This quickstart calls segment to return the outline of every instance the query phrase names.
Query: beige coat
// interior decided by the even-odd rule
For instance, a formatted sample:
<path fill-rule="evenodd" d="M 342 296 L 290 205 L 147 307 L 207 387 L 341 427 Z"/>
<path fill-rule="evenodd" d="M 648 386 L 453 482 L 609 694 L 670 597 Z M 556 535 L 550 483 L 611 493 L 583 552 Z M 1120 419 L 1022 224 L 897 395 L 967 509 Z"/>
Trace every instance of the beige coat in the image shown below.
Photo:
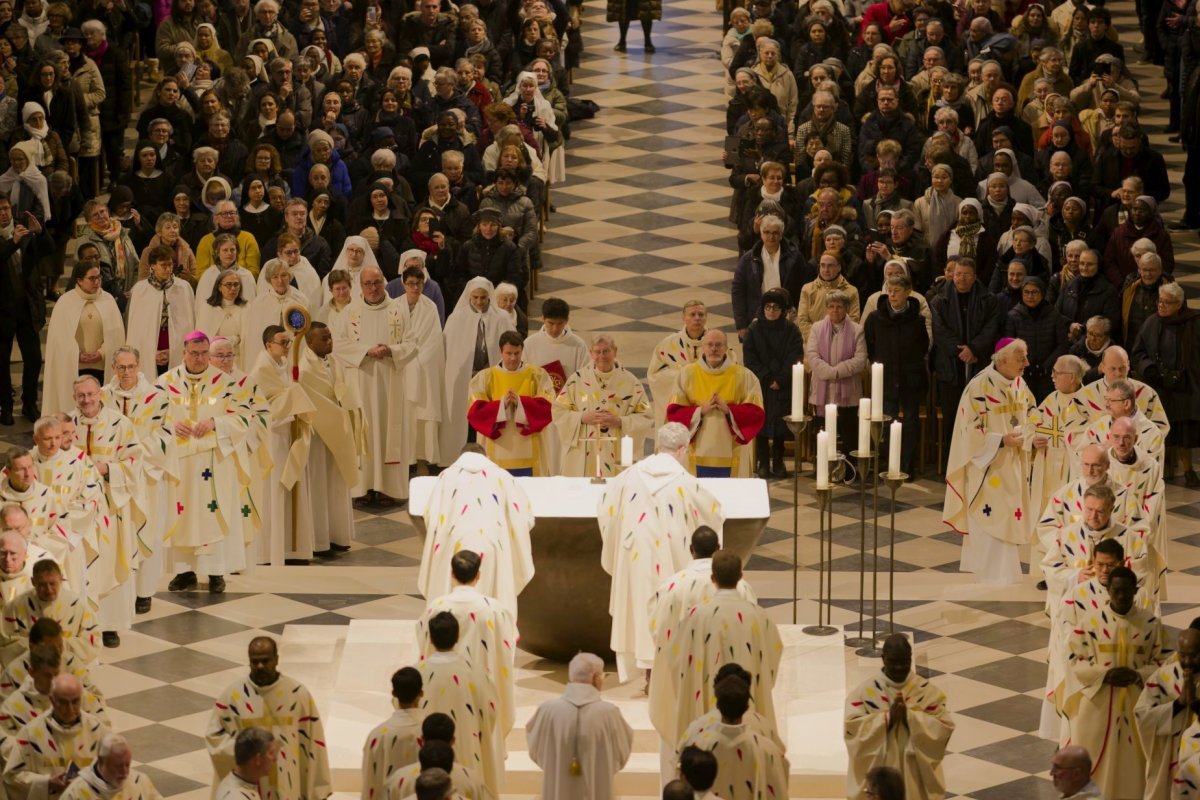
<path fill-rule="evenodd" d="M 813 324 L 826 317 L 826 296 L 835 289 L 846 293 L 851 300 L 847 315 L 856 322 L 860 319 L 860 301 L 857 290 L 840 274 L 834 282 L 826 282 L 819 278 L 804 285 L 801 290 L 796 321 L 806 343 L 809 339 Z"/>
<path fill-rule="evenodd" d="M 106 98 L 106 89 L 98 67 L 94 61 L 83 55 L 81 67 L 73 72 L 73 79 L 84 99 L 88 111 L 90 123 L 88 130 L 80 130 L 80 146 L 78 155 L 82 157 L 94 157 L 99 155 L 101 146 L 100 107 Z"/>

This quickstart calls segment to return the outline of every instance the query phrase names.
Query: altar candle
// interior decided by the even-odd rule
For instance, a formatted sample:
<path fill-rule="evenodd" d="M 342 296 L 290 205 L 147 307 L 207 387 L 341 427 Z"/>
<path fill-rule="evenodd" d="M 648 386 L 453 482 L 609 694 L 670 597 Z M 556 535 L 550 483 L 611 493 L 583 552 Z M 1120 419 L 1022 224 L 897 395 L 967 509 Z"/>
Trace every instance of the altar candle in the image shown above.
<path fill-rule="evenodd" d="M 888 464 L 888 474 L 894 476 L 900 473 L 900 460 L 902 445 L 902 424 L 898 421 L 894 421 L 890 427 L 889 451 Z"/>
<path fill-rule="evenodd" d="M 883 419 L 883 366 L 880 362 L 871 365 L 871 384 L 870 411 L 871 419 L 879 420 Z"/>
<path fill-rule="evenodd" d="M 792 366 L 792 383 L 791 416 L 795 419 L 801 419 L 804 415 L 805 394 L 804 391 L 805 387 L 804 368 L 803 361 Z"/>
<path fill-rule="evenodd" d="M 620 465 L 626 467 L 631 466 L 633 462 L 633 439 L 629 436 L 624 436 L 621 438 L 620 457 Z"/>
<path fill-rule="evenodd" d="M 826 431 L 818 431 L 816 439 L 816 484 L 817 488 L 828 488 L 829 484 L 829 433 Z"/>
<path fill-rule="evenodd" d="M 863 397 L 859 402 L 859 410 L 858 449 L 859 453 L 865 455 L 869 453 L 871 448 L 871 440 L 870 436 L 871 428 L 871 423 L 870 418 L 872 411 L 872 400 Z"/>
<path fill-rule="evenodd" d="M 833 403 L 829 403 L 825 405 L 825 430 L 830 433 L 831 441 L 831 454 L 836 453 L 837 421 L 837 405 Z"/>

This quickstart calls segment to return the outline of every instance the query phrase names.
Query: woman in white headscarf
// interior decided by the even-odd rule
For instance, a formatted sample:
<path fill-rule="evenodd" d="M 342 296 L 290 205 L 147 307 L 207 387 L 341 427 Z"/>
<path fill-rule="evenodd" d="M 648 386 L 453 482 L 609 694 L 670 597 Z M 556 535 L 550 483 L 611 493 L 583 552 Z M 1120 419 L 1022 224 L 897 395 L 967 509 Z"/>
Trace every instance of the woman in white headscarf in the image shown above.
<path fill-rule="evenodd" d="M 916 228 L 924 234 L 929 245 L 933 247 L 944 233 L 957 223 L 960 198 L 952 191 L 953 179 L 953 171 L 947 164 L 934 164 L 931 170 L 931 185 L 922 196 L 914 202 L 913 213 L 916 219 Z"/>
<path fill-rule="evenodd" d="M 308 300 L 291 283 L 292 275 L 287 265 L 277 259 L 268 267 L 264 267 L 263 271 L 267 276 L 267 289 L 258 293 L 247 306 L 243 316 L 241 343 L 244 357 L 247 363 L 253 364 L 258 352 L 262 351 L 262 331 L 270 325 L 283 325 L 285 311 L 292 306 L 301 306 L 308 309 Z"/>
<path fill-rule="evenodd" d="M 362 296 L 361 286 L 359 276 L 364 267 L 380 267 L 369 242 L 363 236 L 348 236 L 331 270 L 343 270 L 351 276 L 351 292 L 353 300 L 360 300 Z M 322 303 L 328 303 L 333 297 L 328 282 L 328 274 L 322 281 Z"/>
<path fill-rule="evenodd" d="M 51 216 L 51 208 L 48 194 L 48 181 L 34 163 L 39 146 L 30 140 L 14 144 L 9 151 L 9 169 L 0 176 L 0 196 L 8 197 L 11 203 L 13 216 L 16 220 L 26 212 L 32 212 L 42 221 L 48 221 Z"/>
<path fill-rule="evenodd" d="M 504 102 L 513 108 L 519 121 L 525 124 L 542 146 L 544 158 L 550 183 L 559 183 L 565 180 L 565 152 L 562 146 L 562 135 L 558 128 L 553 108 L 543 95 L 538 87 L 538 78 L 533 72 L 523 71 L 518 76 L 514 91 L 505 98 Z"/>
<path fill-rule="evenodd" d="M 1001 173 L 1007 177 L 1009 186 L 1009 195 L 1017 202 L 1022 202 L 1038 207 L 1044 206 L 1045 200 L 1034 185 L 1022 177 L 1019 164 L 1013 150 L 1006 148 L 1001 148 L 994 153 L 993 160 L 992 173 L 978 184 L 979 197 L 982 201 L 987 195 L 988 182 L 994 173 Z"/>
<path fill-rule="evenodd" d="M 1053 263 L 1052 250 L 1048 237 L 1043 213 L 1032 205 L 1022 202 L 1017 202 L 1014 206 L 1012 213 L 1012 223 L 1010 228 L 999 235 L 997 242 L 997 252 L 1001 255 L 1011 248 L 1014 231 L 1024 226 L 1032 228 L 1034 233 L 1036 250 L 1045 259 L 1045 263 L 1049 265 Z M 1040 276 L 1047 280 L 1049 276 Z"/>
<path fill-rule="evenodd" d="M 67 155 L 59 135 L 51 129 L 46 120 L 44 107 L 35 102 L 25 102 L 21 109 L 22 128 L 27 139 L 37 147 L 28 151 L 34 164 L 47 177 L 53 170 L 68 168 Z"/>
<path fill-rule="evenodd" d="M 468 430 L 467 417 L 470 381 L 475 373 L 496 363 L 499 356 L 499 336 L 505 331 L 516 329 L 506 314 L 494 305 L 494 285 L 484 277 L 476 277 L 467 282 L 453 312 L 448 317 L 444 331 L 445 353 L 445 380 L 446 412 L 440 434 L 441 452 L 452 461 L 467 441 Z"/>

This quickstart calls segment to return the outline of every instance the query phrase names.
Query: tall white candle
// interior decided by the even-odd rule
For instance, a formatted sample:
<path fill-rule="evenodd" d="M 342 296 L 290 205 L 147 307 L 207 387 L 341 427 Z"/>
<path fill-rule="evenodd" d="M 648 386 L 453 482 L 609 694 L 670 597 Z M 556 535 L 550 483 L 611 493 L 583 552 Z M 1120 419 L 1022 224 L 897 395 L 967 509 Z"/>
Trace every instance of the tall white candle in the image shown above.
<path fill-rule="evenodd" d="M 805 382 L 803 361 L 793 365 L 792 370 L 792 383 L 791 416 L 796 419 L 801 419 L 804 415 L 805 393 L 804 395 Z"/>
<path fill-rule="evenodd" d="M 902 424 L 898 421 L 894 421 L 890 427 L 889 451 L 888 464 L 888 474 L 893 476 L 900 473 L 900 468 L 902 444 Z"/>
<path fill-rule="evenodd" d="M 633 439 L 629 436 L 624 436 L 621 438 L 620 461 L 621 465 L 627 467 L 632 465 L 633 461 Z"/>
<path fill-rule="evenodd" d="M 827 431 L 818 431 L 816 439 L 816 484 L 817 488 L 828 488 L 829 484 L 829 435 Z"/>
<path fill-rule="evenodd" d="M 858 419 L 859 423 L 858 434 L 858 451 L 862 454 L 869 454 L 871 447 L 871 440 L 870 436 L 871 426 L 870 418 L 871 414 L 872 401 L 866 397 L 859 400 L 859 408 Z"/>
<path fill-rule="evenodd" d="M 870 410 L 871 418 L 875 420 L 881 420 L 883 417 L 883 366 L 880 362 L 871 365 L 871 383 Z"/>

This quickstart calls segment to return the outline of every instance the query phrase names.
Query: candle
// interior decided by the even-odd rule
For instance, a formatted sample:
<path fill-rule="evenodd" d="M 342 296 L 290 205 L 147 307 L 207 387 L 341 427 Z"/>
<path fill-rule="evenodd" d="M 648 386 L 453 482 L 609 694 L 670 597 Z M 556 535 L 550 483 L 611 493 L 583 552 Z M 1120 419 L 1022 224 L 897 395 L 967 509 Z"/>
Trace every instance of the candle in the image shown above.
<path fill-rule="evenodd" d="M 859 410 L 858 449 L 859 453 L 865 456 L 870 453 L 871 447 L 871 437 L 870 439 L 871 426 L 872 400 L 863 397 L 859 402 Z"/>
<path fill-rule="evenodd" d="M 890 430 L 888 468 L 888 474 L 894 476 L 900 474 L 900 462 L 902 446 L 902 424 L 898 421 L 894 421 L 891 425 Z"/>
<path fill-rule="evenodd" d="M 876 363 L 871 365 L 871 385 L 870 408 L 871 419 L 878 420 L 883 419 L 883 364 Z"/>
<path fill-rule="evenodd" d="M 626 467 L 631 466 L 633 462 L 633 439 L 629 436 L 622 436 L 620 446 L 620 465 Z"/>
<path fill-rule="evenodd" d="M 816 439 L 816 482 L 817 488 L 829 488 L 829 433 L 826 431 L 818 431 Z"/>
<path fill-rule="evenodd" d="M 793 365 L 792 370 L 792 385 L 791 416 L 795 419 L 802 419 L 804 415 L 805 396 L 804 393 L 805 384 L 804 373 L 804 364 L 801 362 Z"/>
<path fill-rule="evenodd" d="M 825 405 L 825 431 L 829 433 L 829 459 L 835 458 L 838 451 L 837 438 L 837 405 L 833 403 L 829 403 Z"/>

